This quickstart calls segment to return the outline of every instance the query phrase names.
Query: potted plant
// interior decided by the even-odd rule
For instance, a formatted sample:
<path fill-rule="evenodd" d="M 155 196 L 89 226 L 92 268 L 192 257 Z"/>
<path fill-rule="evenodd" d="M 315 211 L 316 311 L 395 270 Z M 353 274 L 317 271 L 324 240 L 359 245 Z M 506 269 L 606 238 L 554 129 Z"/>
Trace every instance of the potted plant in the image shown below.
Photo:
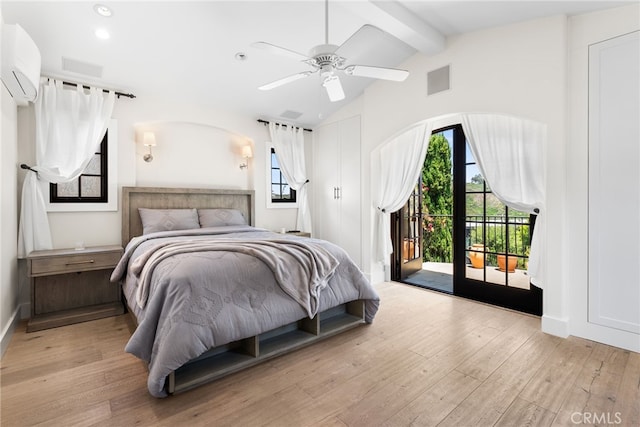
<path fill-rule="evenodd" d="M 473 268 L 483 268 L 485 263 L 485 246 L 480 243 L 476 243 L 471 246 L 469 253 L 469 257 Z"/>
<path fill-rule="evenodd" d="M 498 254 L 497 257 L 498 267 L 500 271 L 507 271 L 510 273 L 514 272 L 517 264 L 518 258 L 514 256 L 507 256 L 503 254 Z M 508 266 L 507 263 L 507 257 L 508 259 Z"/>

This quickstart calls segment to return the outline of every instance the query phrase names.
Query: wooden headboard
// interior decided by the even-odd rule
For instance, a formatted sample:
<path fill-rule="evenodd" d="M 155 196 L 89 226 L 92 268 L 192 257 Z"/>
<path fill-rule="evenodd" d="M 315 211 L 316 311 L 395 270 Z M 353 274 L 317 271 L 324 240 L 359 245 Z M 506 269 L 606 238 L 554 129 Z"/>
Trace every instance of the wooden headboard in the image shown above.
<path fill-rule="evenodd" d="M 137 208 L 165 209 L 188 208 L 233 208 L 242 212 L 250 225 L 254 225 L 255 218 L 254 191 L 250 190 L 206 189 L 182 188 L 135 187 L 122 187 L 122 240 L 123 246 L 127 245 L 131 238 L 142 235 L 142 224 Z"/>

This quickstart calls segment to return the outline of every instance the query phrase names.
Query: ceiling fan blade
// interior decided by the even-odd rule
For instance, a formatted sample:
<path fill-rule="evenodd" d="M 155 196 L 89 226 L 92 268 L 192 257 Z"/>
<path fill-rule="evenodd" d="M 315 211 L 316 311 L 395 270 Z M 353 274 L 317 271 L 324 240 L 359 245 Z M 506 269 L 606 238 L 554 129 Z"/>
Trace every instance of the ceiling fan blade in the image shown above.
<path fill-rule="evenodd" d="M 358 65 L 352 65 L 345 68 L 344 72 L 349 75 L 396 81 L 403 81 L 409 76 L 409 72 L 405 70 L 389 68 Z"/>
<path fill-rule="evenodd" d="M 345 95 L 340 81 L 338 77 L 339 76 L 331 75 L 324 79 L 322 84 L 325 88 L 327 92 L 329 98 L 331 102 L 336 102 L 344 99 Z"/>
<path fill-rule="evenodd" d="M 286 84 L 306 77 L 314 73 L 314 71 L 306 71 L 289 76 L 272 82 L 259 87 L 258 89 L 266 91 Z"/>
<path fill-rule="evenodd" d="M 308 56 L 288 49 L 265 42 L 252 42 L 252 47 L 261 49 L 269 51 L 269 52 L 283 56 L 286 56 L 295 60 L 301 61 L 305 61 L 310 59 Z"/>

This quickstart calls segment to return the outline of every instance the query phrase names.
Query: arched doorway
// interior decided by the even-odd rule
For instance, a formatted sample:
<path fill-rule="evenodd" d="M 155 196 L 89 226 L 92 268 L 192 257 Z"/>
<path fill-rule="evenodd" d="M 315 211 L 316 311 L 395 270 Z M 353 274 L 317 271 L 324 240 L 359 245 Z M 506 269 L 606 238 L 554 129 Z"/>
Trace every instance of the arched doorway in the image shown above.
<path fill-rule="evenodd" d="M 391 226 L 394 249 L 391 262 L 392 279 L 537 315 L 542 314 L 542 290 L 531 283 L 525 270 L 536 216 L 509 208 L 499 201 L 485 182 L 471 151 L 461 125 L 456 124 L 434 130 L 430 138 L 431 142 L 422 174 L 404 207 L 391 215 Z"/>

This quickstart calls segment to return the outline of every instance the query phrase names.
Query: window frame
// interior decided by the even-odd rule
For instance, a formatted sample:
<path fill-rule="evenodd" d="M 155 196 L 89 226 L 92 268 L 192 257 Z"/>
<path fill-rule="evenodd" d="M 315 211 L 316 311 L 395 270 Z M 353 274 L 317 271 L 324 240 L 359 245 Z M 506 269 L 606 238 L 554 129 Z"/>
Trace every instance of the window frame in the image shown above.
<path fill-rule="evenodd" d="M 275 149 L 271 143 L 266 143 L 266 196 L 267 208 L 284 208 L 289 209 L 298 207 L 298 201 L 296 191 L 289 186 L 292 196 L 296 198 L 293 200 L 280 200 L 272 198 L 272 185 L 281 185 L 281 183 L 273 184 L 272 177 L 273 166 L 272 163 L 272 156 L 275 152 Z M 280 172 L 282 180 L 285 180 L 279 167 Z"/>
<path fill-rule="evenodd" d="M 46 210 L 49 212 L 77 212 L 100 211 L 118 211 L 118 176 L 117 171 L 118 149 L 118 130 L 117 121 L 112 119 L 109 123 L 108 129 L 107 148 L 107 167 L 106 171 L 107 179 L 106 190 L 107 198 L 106 202 L 89 201 L 61 202 L 51 202 L 51 187 L 47 181 L 38 181 L 41 186 L 41 190 L 45 200 Z"/>
<path fill-rule="evenodd" d="M 109 179 L 108 168 L 109 152 L 108 148 L 109 132 L 107 130 L 100 144 L 100 151 L 93 154 L 100 155 L 100 174 L 95 174 L 81 173 L 74 181 L 78 181 L 78 193 L 81 193 L 82 184 L 81 183 L 83 177 L 98 177 L 101 179 L 100 184 L 100 195 L 96 197 L 94 196 L 83 196 L 79 194 L 76 196 L 60 196 L 57 194 L 58 184 L 54 183 L 50 183 L 49 203 L 108 203 L 108 185 Z"/>

